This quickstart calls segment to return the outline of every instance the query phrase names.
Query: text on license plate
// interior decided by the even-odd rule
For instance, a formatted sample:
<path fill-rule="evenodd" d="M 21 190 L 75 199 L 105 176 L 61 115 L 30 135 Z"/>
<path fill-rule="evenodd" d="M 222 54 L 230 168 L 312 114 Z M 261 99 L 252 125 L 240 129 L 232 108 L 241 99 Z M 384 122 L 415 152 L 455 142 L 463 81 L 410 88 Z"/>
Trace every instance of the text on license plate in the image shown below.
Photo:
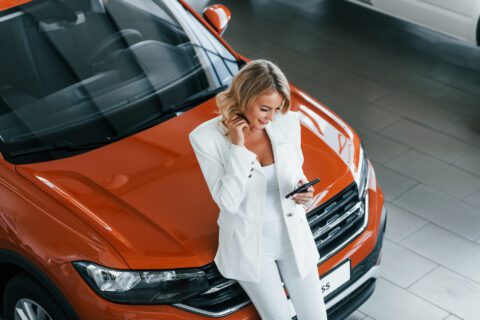
<path fill-rule="evenodd" d="M 322 291 L 324 298 L 328 296 L 332 292 L 333 292 L 340 287 L 345 283 L 350 280 L 350 260 L 348 260 L 341 265 L 341 266 L 336 268 L 335 270 L 331 272 L 326 276 L 320 279 Z M 292 317 L 297 316 L 290 298 L 288 300 L 290 311 Z"/>

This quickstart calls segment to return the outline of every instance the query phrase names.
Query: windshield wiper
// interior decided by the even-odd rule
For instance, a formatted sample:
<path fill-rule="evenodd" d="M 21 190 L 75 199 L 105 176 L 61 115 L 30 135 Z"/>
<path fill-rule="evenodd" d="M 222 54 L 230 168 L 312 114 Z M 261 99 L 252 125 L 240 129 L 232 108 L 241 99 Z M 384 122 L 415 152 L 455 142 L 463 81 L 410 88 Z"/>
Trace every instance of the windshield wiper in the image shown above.
<path fill-rule="evenodd" d="M 210 89 L 202 91 L 199 92 L 191 96 L 186 100 L 179 104 L 174 106 L 169 109 L 169 113 L 172 112 L 182 112 L 187 110 L 192 107 L 205 101 L 208 100 L 220 92 L 221 92 L 228 88 L 228 85 L 224 85 L 214 89 Z"/>
<path fill-rule="evenodd" d="M 10 154 L 11 157 L 15 157 L 22 156 L 28 154 L 45 152 L 52 151 L 58 151 L 62 150 L 69 151 L 75 151 L 87 149 L 91 149 L 116 141 L 109 136 L 105 136 L 100 139 L 96 140 L 88 141 L 86 142 L 74 143 L 67 141 L 59 144 L 47 145 L 29 148 L 13 151 Z"/>
<path fill-rule="evenodd" d="M 218 93 L 226 89 L 228 87 L 225 85 L 217 88 L 201 91 L 191 96 L 183 102 L 177 105 L 171 107 L 164 113 L 154 115 L 135 125 L 129 129 L 125 132 L 121 134 L 122 138 L 128 136 L 165 121 L 178 115 L 179 112 L 183 112 L 201 103 L 202 102 L 207 100 L 214 96 Z"/>
<path fill-rule="evenodd" d="M 73 143 L 69 141 L 67 141 L 50 145 L 39 146 L 12 151 L 9 156 L 12 158 L 29 154 L 53 151 L 75 151 L 95 148 L 118 140 L 155 125 L 155 124 L 163 122 L 176 116 L 178 112 L 182 112 L 209 99 L 227 88 L 227 84 L 218 88 L 201 91 L 193 95 L 180 104 L 170 107 L 166 113 L 156 114 L 135 125 L 123 133 L 113 138 L 109 136 L 104 136 L 99 139 L 90 141 L 78 142 Z"/>
<path fill-rule="evenodd" d="M 176 116 L 176 112 L 167 112 L 169 113 L 157 114 L 156 114 L 146 119 L 130 128 L 126 131 L 122 133 L 121 132 L 121 137 L 126 137 L 150 127 L 154 125 L 165 121 Z"/>

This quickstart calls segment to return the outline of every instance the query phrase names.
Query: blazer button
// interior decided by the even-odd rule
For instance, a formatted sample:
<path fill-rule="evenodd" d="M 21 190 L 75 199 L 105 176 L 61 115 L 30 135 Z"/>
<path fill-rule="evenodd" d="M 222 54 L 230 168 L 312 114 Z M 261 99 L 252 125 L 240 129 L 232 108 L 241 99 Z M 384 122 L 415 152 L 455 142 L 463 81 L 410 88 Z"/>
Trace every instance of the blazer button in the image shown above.
<path fill-rule="evenodd" d="M 248 178 L 252 177 L 252 175 L 251 173 L 248 177 Z"/>
<path fill-rule="evenodd" d="M 251 168 L 251 172 L 253 172 L 253 168 Z"/>
<path fill-rule="evenodd" d="M 287 213 L 287 217 L 289 217 L 293 216 L 293 213 L 289 213 L 291 212 Z"/>

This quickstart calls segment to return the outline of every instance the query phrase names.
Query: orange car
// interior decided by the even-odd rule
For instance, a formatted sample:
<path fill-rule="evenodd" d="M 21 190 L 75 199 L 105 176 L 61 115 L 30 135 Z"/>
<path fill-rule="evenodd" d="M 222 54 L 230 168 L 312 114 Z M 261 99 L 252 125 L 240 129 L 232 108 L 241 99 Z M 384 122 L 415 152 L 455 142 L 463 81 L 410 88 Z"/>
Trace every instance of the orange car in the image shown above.
<path fill-rule="evenodd" d="M 214 96 L 226 87 L 246 60 L 230 48 L 220 36 L 231 16 L 224 6 L 209 6 L 202 18 L 182 1 L 168 0 L 18 0 L 0 1 L 0 100 L 0 289 L 4 319 L 209 319 L 259 319 L 256 310 L 237 282 L 221 277 L 213 261 L 218 243 L 217 208 L 210 195 L 188 139 L 188 133 L 201 123 L 216 116 Z M 382 192 L 356 133 L 332 111 L 292 85 L 293 110 L 298 112 L 302 125 L 304 171 L 308 177 L 320 177 L 313 204 L 307 209 L 308 220 L 321 256 L 318 264 L 330 319 L 343 319 L 357 308 L 372 294 L 379 271 L 381 249 L 386 220 Z"/>

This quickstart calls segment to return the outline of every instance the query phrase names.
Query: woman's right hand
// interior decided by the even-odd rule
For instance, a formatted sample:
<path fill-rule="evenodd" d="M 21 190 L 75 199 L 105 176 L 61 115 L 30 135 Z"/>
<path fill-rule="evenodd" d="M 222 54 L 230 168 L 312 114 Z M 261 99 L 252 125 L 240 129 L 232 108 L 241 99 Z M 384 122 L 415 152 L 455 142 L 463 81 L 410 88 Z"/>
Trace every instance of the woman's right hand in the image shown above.
<path fill-rule="evenodd" d="M 248 131 L 249 130 L 249 126 L 245 119 L 237 115 L 234 116 L 234 117 L 229 120 L 225 120 L 225 124 L 229 131 L 228 136 L 230 140 L 232 143 L 240 146 L 244 146 L 245 141 L 245 137 L 244 130 Z"/>

